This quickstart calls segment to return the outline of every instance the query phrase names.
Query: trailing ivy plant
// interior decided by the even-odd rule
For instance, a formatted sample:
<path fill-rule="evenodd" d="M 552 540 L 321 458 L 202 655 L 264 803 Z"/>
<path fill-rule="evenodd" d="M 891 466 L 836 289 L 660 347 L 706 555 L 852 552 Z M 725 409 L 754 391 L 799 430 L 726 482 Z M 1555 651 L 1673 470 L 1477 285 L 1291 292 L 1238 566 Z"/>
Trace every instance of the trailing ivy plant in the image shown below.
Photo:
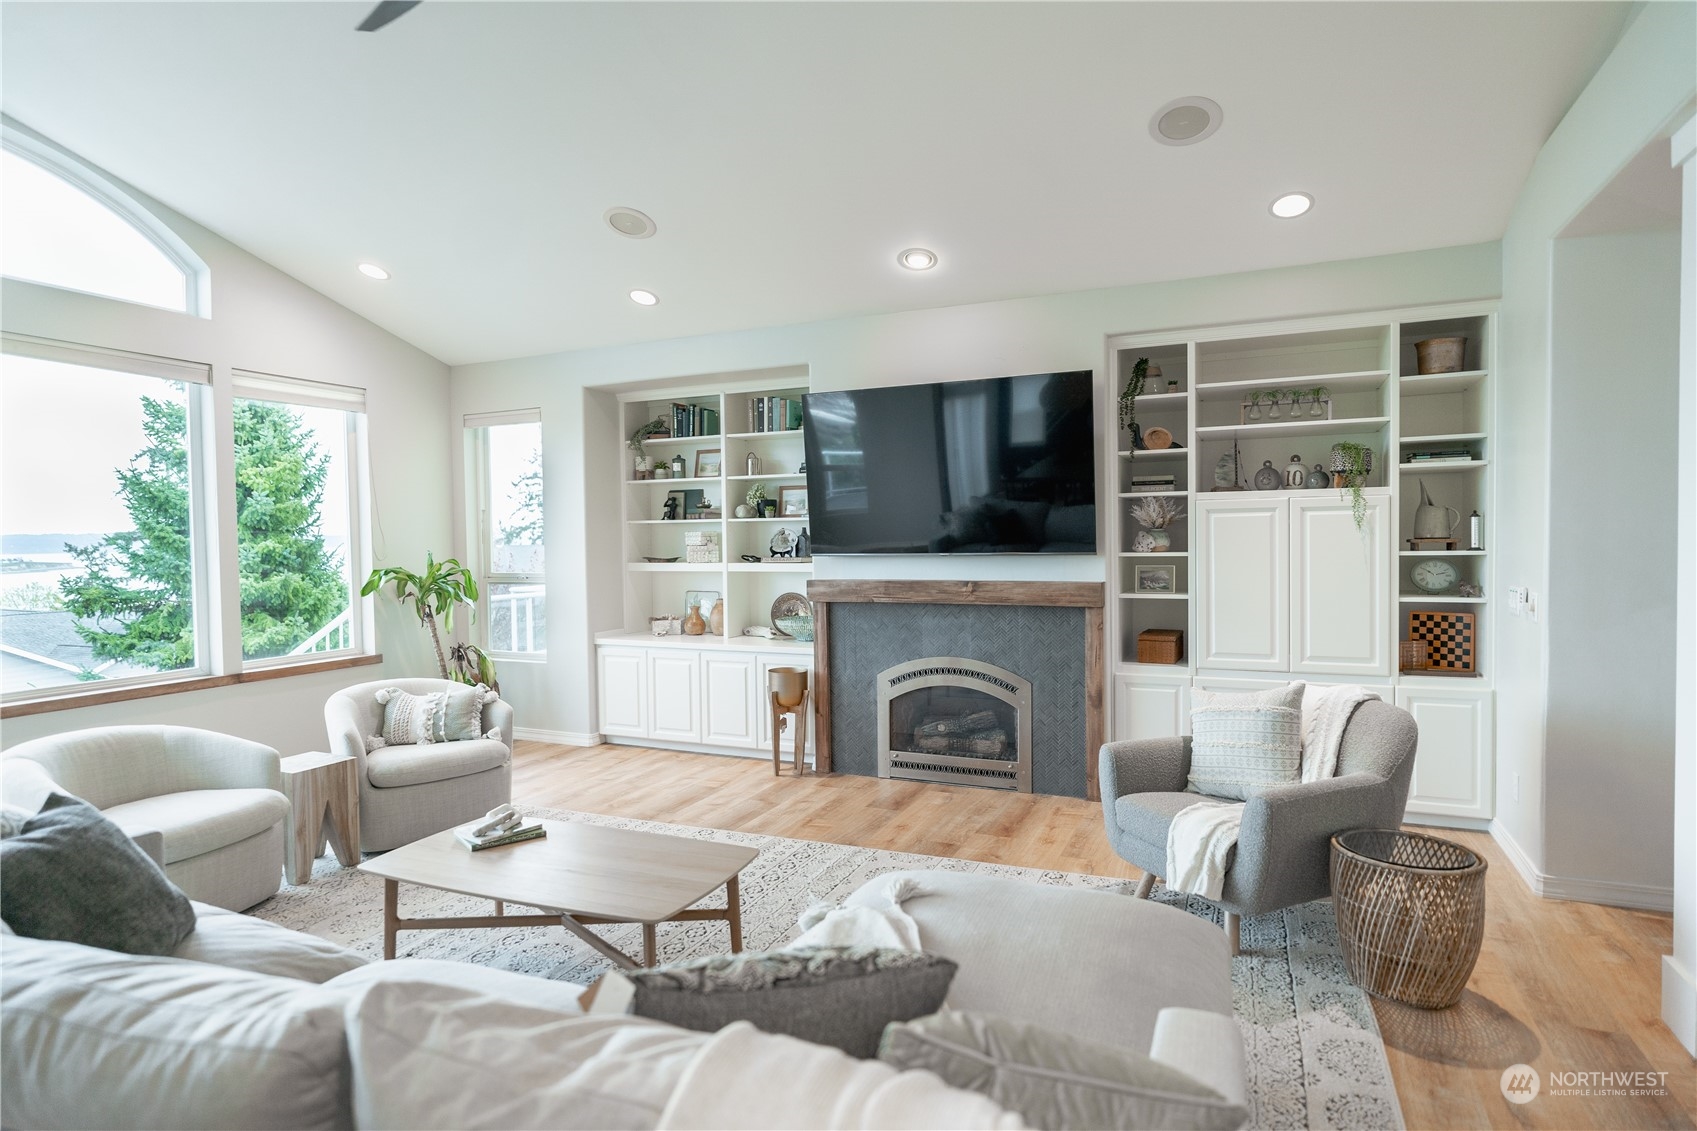
<path fill-rule="evenodd" d="M 1366 502 L 1362 489 L 1365 485 L 1371 469 L 1371 449 L 1362 444 L 1347 441 L 1334 444 L 1331 450 L 1331 467 L 1334 472 L 1342 475 L 1343 483 L 1340 489 L 1340 499 L 1347 488 L 1351 499 L 1353 519 L 1358 530 L 1363 529 L 1366 515 Z"/>
<path fill-rule="evenodd" d="M 642 425 L 634 431 L 627 442 L 627 446 L 630 450 L 641 453 L 644 441 L 660 432 L 665 432 L 669 434 L 670 429 L 663 419 L 657 418 Z"/>
<path fill-rule="evenodd" d="M 1135 442 L 1136 432 L 1136 398 L 1144 391 L 1149 365 L 1149 358 L 1143 357 L 1137 360 L 1133 367 L 1119 398 L 1119 420 L 1121 428 L 1131 432 Z"/>

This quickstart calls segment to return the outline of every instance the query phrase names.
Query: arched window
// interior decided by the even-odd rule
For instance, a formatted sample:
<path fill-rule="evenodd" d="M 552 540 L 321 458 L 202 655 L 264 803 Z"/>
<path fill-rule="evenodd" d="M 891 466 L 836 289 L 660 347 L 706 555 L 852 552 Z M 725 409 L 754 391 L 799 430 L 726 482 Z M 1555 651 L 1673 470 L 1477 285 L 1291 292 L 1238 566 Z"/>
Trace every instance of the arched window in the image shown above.
<path fill-rule="evenodd" d="M 171 310 L 204 315 L 202 283 L 206 268 L 184 243 L 108 180 L 54 148 L 7 128 L 0 157 L 0 188 L 5 204 L 0 211 L 0 275 Z"/>

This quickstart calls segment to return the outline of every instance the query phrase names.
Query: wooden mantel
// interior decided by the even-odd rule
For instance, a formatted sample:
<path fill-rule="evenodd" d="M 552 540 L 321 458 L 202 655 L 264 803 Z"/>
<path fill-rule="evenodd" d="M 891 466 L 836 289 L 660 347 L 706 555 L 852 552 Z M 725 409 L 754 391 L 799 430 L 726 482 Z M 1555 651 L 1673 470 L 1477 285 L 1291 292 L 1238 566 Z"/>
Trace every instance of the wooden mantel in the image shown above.
<path fill-rule="evenodd" d="M 815 631 L 813 676 L 811 681 L 817 726 L 815 762 L 817 773 L 831 773 L 831 695 L 829 653 L 830 607 L 833 603 L 897 603 L 1008 606 L 1075 607 L 1084 608 L 1086 791 L 1089 800 L 1100 800 L 1096 755 L 1104 739 L 1103 609 L 1106 589 L 1102 583 L 1072 582 L 885 580 L 812 580 L 806 592 L 814 607 Z"/>

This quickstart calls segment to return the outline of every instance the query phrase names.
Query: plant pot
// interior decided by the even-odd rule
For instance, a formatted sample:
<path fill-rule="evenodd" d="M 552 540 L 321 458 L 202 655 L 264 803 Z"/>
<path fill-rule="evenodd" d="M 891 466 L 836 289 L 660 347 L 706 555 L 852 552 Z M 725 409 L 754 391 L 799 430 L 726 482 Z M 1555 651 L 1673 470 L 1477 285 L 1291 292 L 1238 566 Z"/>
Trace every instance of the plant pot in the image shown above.
<path fill-rule="evenodd" d="M 768 670 L 768 683 L 769 691 L 776 695 L 779 705 L 786 708 L 793 708 L 799 705 L 808 688 L 808 673 L 806 669 L 794 667 L 773 667 Z"/>
<path fill-rule="evenodd" d="M 1458 372 L 1463 369 L 1466 337 L 1443 337 L 1416 342 L 1417 372 L 1422 375 Z"/>
<path fill-rule="evenodd" d="M 1152 544 L 1152 552 L 1169 552 L 1172 542 L 1170 531 L 1166 529 L 1153 529 L 1148 531 Z"/>

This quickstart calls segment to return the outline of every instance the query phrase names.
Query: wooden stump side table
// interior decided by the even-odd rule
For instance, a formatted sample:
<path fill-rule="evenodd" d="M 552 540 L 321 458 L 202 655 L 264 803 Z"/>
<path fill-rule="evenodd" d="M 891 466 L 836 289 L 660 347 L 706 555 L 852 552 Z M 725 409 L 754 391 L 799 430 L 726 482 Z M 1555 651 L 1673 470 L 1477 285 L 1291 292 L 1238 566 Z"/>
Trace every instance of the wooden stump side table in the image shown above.
<path fill-rule="evenodd" d="M 285 873 L 290 884 L 299 885 L 309 882 L 314 860 L 324 852 L 326 841 L 333 847 L 337 860 L 345 867 L 357 866 L 361 861 L 357 762 L 351 757 L 320 752 L 309 752 L 281 759 L 282 790 L 292 805 L 291 827 L 285 841 Z"/>

